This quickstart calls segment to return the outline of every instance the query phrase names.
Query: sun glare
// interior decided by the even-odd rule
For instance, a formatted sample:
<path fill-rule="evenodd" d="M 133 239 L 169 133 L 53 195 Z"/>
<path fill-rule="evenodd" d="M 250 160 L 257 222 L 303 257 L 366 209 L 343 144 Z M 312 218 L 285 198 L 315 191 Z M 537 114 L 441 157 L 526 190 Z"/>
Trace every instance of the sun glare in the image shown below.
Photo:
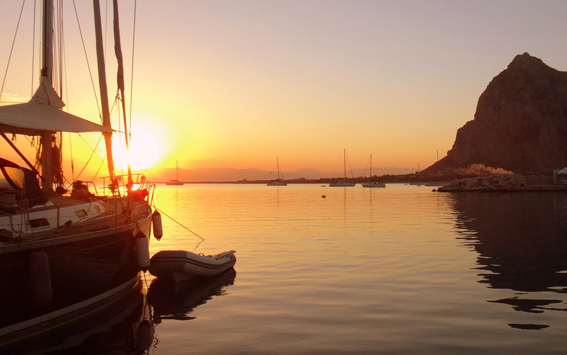
<path fill-rule="evenodd" d="M 129 143 L 129 149 L 127 152 L 125 145 L 125 140 L 123 137 L 113 140 L 113 149 L 115 164 L 117 168 L 126 168 L 129 163 L 132 170 L 136 171 L 155 167 L 163 157 L 163 145 L 160 139 L 159 132 L 148 126 L 139 125 L 132 129 L 132 137 Z"/>

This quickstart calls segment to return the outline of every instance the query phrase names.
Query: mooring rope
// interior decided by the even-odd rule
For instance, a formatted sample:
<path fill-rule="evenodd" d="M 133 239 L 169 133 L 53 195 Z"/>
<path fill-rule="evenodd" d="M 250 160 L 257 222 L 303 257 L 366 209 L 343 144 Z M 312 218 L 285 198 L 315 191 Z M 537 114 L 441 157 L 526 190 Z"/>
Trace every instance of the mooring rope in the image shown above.
<path fill-rule="evenodd" d="M 179 225 L 184 228 L 191 233 L 197 237 L 201 239 L 201 241 L 204 241 L 205 239 L 196 233 L 191 230 L 187 227 L 163 211 L 164 210 L 159 209 L 154 205 L 155 210 L 156 210 L 163 214 Z"/>

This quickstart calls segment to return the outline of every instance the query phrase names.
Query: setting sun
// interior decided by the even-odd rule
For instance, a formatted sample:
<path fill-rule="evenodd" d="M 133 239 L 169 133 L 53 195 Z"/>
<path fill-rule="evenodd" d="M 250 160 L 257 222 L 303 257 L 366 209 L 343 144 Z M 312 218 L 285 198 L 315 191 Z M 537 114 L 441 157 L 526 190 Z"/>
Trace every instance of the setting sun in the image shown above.
<path fill-rule="evenodd" d="M 145 123 L 140 123 L 132 128 L 132 133 L 128 151 L 126 150 L 124 138 L 116 135 L 113 144 L 113 149 L 115 164 L 117 168 L 125 168 L 129 163 L 133 171 L 155 167 L 163 158 L 164 148 L 160 132 L 156 128 Z"/>

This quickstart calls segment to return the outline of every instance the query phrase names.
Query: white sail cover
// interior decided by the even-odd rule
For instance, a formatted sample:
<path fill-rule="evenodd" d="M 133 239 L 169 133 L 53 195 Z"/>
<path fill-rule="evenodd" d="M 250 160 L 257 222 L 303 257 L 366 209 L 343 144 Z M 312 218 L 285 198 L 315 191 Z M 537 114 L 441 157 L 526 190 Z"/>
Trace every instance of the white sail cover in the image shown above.
<path fill-rule="evenodd" d="M 41 135 L 44 131 L 59 132 L 111 132 L 111 129 L 60 110 L 65 105 L 52 87 L 42 78 L 41 83 L 31 100 L 27 103 L 4 106 L 0 106 L 0 132 L 6 133 L 30 135 Z"/>
<path fill-rule="evenodd" d="M 563 169 L 558 172 L 558 174 L 563 174 L 561 175 L 567 174 L 567 167 L 564 167 Z"/>

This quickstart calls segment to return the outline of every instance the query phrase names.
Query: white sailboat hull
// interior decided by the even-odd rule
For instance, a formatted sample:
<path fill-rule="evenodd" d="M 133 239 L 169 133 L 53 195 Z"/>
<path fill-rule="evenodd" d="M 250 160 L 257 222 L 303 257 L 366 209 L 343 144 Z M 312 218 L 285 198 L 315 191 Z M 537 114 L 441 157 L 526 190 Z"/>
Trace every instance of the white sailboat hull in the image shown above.
<path fill-rule="evenodd" d="M 357 184 L 353 182 L 348 182 L 346 176 L 346 150 L 344 150 L 344 174 L 343 181 L 339 181 L 331 182 L 329 185 L 329 187 L 353 187 Z"/>
<path fill-rule="evenodd" d="M 368 183 L 363 183 L 362 186 L 366 188 L 384 188 L 386 187 L 385 183 L 375 182 L 372 182 Z"/>

